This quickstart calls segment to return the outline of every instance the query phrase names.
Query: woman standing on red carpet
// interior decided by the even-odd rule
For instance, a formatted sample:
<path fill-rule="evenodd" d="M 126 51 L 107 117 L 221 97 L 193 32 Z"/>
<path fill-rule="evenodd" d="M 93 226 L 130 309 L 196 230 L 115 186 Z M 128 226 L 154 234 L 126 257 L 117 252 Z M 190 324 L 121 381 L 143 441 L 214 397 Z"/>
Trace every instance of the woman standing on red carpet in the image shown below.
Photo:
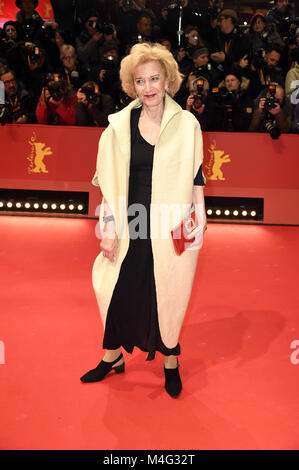
<path fill-rule="evenodd" d="M 202 171 L 202 137 L 199 123 L 191 113 L 182 109 L 171 97 L 179 90 L 182 78 L 172 54 L 161 44 L 140 43 L 133 46 L 129 55 L 122 59 L 120 73 L 123 89 L 134 100 L 122 110 L 109 116 L 109 125 L 101 135 L 93 185 L 100 186 L 103 197 L 100 213 L 100 225 L 103 235 L 101 246 L 102 250 L 95 260 L 92 273 L 92 280 L 104 327 L 103 349 L 107 351 L 98 366 L 81 377 L 81 382 L 93 382 L 102 380 L 113 368 L 116 373 L 124 372 L 124 360 L 121 347 L 131 354 L 135 346 L 148 353 L 147 360 L 154 360 L 156 350 L 164 355 L 165 388 L 172 397 L 178 396 L 182 388 L 177 357 L 180 353 L 179 336 L 191 292 L 198 256 L 206 226 L 206 217 L 203 190 L 205 180 Z M 171 232 L 190 212 L 193 203 L 199 225 L 186 238 L 193 239 L 180 256 L 175 250 Z"/>

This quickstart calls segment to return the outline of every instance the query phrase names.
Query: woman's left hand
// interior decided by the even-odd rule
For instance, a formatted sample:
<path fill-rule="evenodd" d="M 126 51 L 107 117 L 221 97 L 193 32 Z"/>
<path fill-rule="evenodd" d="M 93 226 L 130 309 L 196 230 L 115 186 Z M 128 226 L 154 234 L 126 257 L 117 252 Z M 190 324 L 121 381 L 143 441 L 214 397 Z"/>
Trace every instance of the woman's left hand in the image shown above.
<path fill-rule="evenodd" d="M 202 247 L 204 234 L 207 229 L 207 223 L 206 218 L 203 222 L 188 234 L 184 237 L 189 240 L 195 237 L 195 241 L 188 243 L 188 248 L 187 246 L 186 250 L 192 250 L 199 249 Z"/>

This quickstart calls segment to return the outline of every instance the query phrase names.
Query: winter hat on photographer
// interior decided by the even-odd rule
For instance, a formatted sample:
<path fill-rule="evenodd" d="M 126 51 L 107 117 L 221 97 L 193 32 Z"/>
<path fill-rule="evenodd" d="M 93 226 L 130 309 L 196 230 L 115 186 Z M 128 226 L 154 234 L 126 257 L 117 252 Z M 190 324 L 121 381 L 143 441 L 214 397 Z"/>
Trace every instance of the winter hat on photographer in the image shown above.
<path fill-rule="evenodd" d="M 229 69 L 231 70 L 227 70 L 224 75 L 224 80 L 228 75 L 232 75 L 236 77 L 240 82 L 241 84 L 242 78 L 242 74 L 239 70 L 235 69 Z"/>
<path fill-rule="evenodd" d="M 20 9 L 22 8 L 21 3 L 23 2 L 20 0 L 16 0 L 15 2 L 16 6 Z M 33 0 L 34 8 L 34 9 L 37 8 L 38 4 L 38 0 Z"/>
<path fill-rule="evenodd" d="M 98 17 L 96 18 L 100 19 L 100 16 L 98 11 L 94 8 L 89 8 L 86 13 L 83 17 L 83 23 L 85 23 L 90 19 L 88 18 L 94 17 Z"/>
<path fill-rule="evenodd" d="M 229 17 L 233 19 L 234 21 L 234 23 L 236 23 L 238 22 L 238 18 L 237 14 L 234 10 L 230 9 L 224 9 L 218 14 L 217 18 L 219 18 L 221 16 L 225 17 Z"/>
<path fill-rule="evenodd" d="M 196 49 L 193 53 L 191 57 L 192 59 L 196 59 L 198 57 L 203 54 L 209 54 L 209 50 L 207 48 L 203 47 L 202 48 Z"/>

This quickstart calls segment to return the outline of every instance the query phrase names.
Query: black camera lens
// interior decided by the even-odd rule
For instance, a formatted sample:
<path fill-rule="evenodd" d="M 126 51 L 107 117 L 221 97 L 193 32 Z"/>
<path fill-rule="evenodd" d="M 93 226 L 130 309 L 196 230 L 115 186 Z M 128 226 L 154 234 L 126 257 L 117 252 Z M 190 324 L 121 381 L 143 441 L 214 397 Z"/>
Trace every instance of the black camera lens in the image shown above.
<path fill-rule="evenodd" d="M 104 32 L 107 35 L 112 35 L 114 34 L 114 30 L 113 30 L 112 26 L 108 25 L 106 27 L 105 25 Z"/>

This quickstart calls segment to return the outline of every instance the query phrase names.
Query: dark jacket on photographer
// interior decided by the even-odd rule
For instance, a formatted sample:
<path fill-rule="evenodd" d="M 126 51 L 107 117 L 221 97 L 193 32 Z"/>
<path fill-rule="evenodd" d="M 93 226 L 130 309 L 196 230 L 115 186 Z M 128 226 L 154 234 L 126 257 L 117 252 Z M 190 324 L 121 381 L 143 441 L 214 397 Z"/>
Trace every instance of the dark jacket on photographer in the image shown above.
<path fill-rule="evenodd" d="M 269 67 L 265 61 L 262 61 L 259 67 L 256 67 L 256 70 L 254 71 L 250 69 L 248 75 L 247 75 L 250 80 L 249 93 L 251 97 L 255 99 L 259 94 L 263 90 L 272 82 L 275 82 L 283 86 L 284 86 L 283 70 L 279 67 Z"/>
<path fill-rule="evenodd" d="M 289 25 L 287 21 L 284 20 L 287 18 L 293 17 L 293 13 L 294 13 L 292 8 L 291 5 L 287 5 L 286 10 L 285 12 L 282 12 L 276 8 L 269 10 L 265 18 L 267 23 L 271 25 L 271 23 L 276 25 L 276 29 L 279 34 L 282 38 L 287 35 L 287 34 L 289 30 Z"/>
<path fill-rule="evenodd" d="M 189 111 L 193 114 L 200 124 L 202 131 L 211 131 L 213 128 L 213 123 L 215 116 L 215 103 L 211 96 L 209 92 L 205 97 L 204 95 L 202 102 L 205 106 L 203 113 L 198 113 L 192 106 Z M 189 96 L 189 92 L 183 96 L 179 98 L 175 98 L 175 101 L 184 109 L 186 109 L 187 100 Z"/>
<path fill-rule="evenodd" d="M 274 43 L 278 45 L 283 46 L 283 42 L 278 32 L 274 30 L 270 31 L 271 25 L 267 25 L 265 30 L 261 33 L 253 31 L 248 33 L 248 37 L 250 42 L 250 56 L 253 56 L 256 52 L 258 50 L 262 49 L 266 50 L 269 44 L 273 44 Z"/>
<path fill-rule="evenodd" d="M 213 130 L 218 131 L 227 131 L 244 132 L 248 131 L 253 111 L 253 102 L 247 91 L 240 88 L 236 91 L 230 92 L 224 87 L 220 87 L 218 93 L 213 93 L 213 97 L 215 108 L 215 113 L 213 123 Z"/>
<path fill-rule="evenodd" d="M 76 108 L 77 96 L 76 92 L 70 91 L 68 93 L 59 106 L 51 102 L 47 101 L 47 104 L 44 104 L 42 98 L 42 93 L 39 99 L 36 111 L 37 122 L 40 124 L 68 125 L 76 125 Z"/>
<path fill-rule="evenodd" d="M 24 115 L 27 117 L 27 124 L 34 123 L 36 122 L 34 101 L 31 96 L 25 88 L 18 82 L 18 87 L 16 95 L 11 97 L 6 96 L 5 102 L 6 108 L 6 117 L 5 119 L 6 123 L 16 123 L 17 120 Z"/>
<path fill-rule="evenodd" d="M 99 103 L 86 105 L 80 102 L 77 102 L 76 107 L 76 117 L 78 126 L 88 126 L 107 127 L 109 124 L 108 119 L 108 115 L 115 113 L 115 105 L 113 100 L 111 96 L 103 94 L 101 94 Z"/>
<path fill-rule="evenodd" d="M 94 41 L 92 37 L 85 27 L 80 34 L 76 39 L 76 45 L 77 55 L 82 64 L 86 67 L 86 69 L 90 72 L 91 68 L 96 65 L 99 61 L 101 57 L 101 48 L 103 45 L 105 40 L 104 36 L 100 39 L 98 41 Z"/>
<path fill-rule="evenodd" d="M 43 36 L 43 32 L 42 28 L 44 21 L 35 9 L 30 19 L 26 19 L 24 14 L 21 10 L 16 13 L 16 20 L 19 24 L 20 28 L 21 39 L 25 41 L 34 42 L 40 42 Z"/>
<path fill-rule="evenodd" d="M 250 52 L 250 42 L 248 36 L 241 32 L 237 25 L 230 34 L 225 34 L 217 27 L 215 28 L 214 33 L 210 41 L 209 48 L 211 54 L 215 52 L 219 52 L 221 51 L 225 53 L 225 61 L 222 65 L 224 70 L 236 64 L 243 57 Z"/>
<path fill-rule="evenodd" d="M 0 29 L 0 57 L 6 57 L 8 52 L 16 43 L 20 41 L 20 27 L 18 23 L 10 20 L 5 23 L 4 23 L 2 32 Z M 6 31 L 6 27 L 10 25 L 12 25 L 15 29 L 17 34 L 16 38 L 12 38 L 7 36 L 5 32 Z"/>
<path fill-rule="evenodd" d="M 248 131 L 259 132 L 266 132 L 267 112 L 261 112 L 259 109 L 259 103 L 261 98 L 265 98 L 268 90 L 264 88 L 261 92 L 255 101 L 255 107 L 250 126 Z M 291 106 L 289 100 L 284 97 L 283 101 L 280 105 L 280 112 L 276 115 L 270 115 L 270 118 L 280 130 L 280 131 L 285 133 L 289 131 L 290 127 L 291 115 Z"/>
<path fill-rule="evenodd" d="M 103 57 L 99 64 L 92 71 L 90 76 L 91 80 L 99 84 L 100 90 L 102 94 L 109 95 L 114 99 L 116 105 L 119 101 L 122 90 L 119 75 L 119 66 L 117 62 L 108 60 Z M 99 75 L 101 70 L 106 70 L 103 81 L 99 81 Z"/>
<path fill-rule="evenodd" d="M 73 88 L 76 92 L 82 85 L 82 84 L 88 80 L 88 74 L 84 67 L 79 63 L 77 63 L 75 69 L 71 72 L 60 64 L 60 67 L 59 67 L 54 71 L 64 76 L 66 80 Z"/>
<path fill-rule="evenodd" d="M 28 62 L 28 55 L 26 51 L 25 42 L 21 41 L 11 48 L 8 53 L 7 56 L 10 68 L 11 68 L 15 71 L 17 78 L 21 79 L 25 87 L 31 94 L 35 99 L 35 104 L 36 104 L 42 88 L 43 76 L 48 70 L 48 66 L 45 53 L 42 49 L 39 49 L 40 56 L 37 60 L 38 66 L 33 70 L 30 69 Z"/>

